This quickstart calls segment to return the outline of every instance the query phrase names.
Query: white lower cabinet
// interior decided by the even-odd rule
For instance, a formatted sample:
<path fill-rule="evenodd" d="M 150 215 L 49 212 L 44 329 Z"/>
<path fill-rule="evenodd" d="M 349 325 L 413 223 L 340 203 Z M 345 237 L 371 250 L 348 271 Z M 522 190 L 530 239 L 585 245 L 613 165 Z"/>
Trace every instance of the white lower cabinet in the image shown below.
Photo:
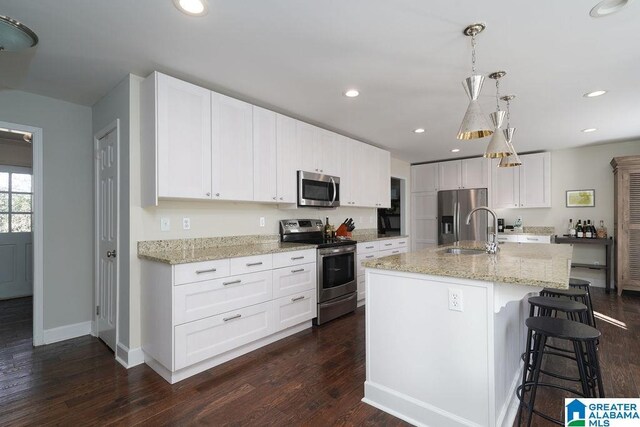
<path fill-rule="evenodd" d="M 316 274 L 315 249 L 175 265 L 143 260 L 141 273 L 142 327 L 142 344 L 146 363 L 170 383 L 176 382 L 310 326 L 310 320 L 316 317 Z"/>
<path fill-rule="evenodd" d="M 395 238 L 393 239 L 380 239 L 376 241 L 368 242 L 362 242 L 357 244 L 357 261 L 356 265 L 357 273 L 357 296 L 358 304 L 363 305 L 366 298 L 365 283 L 365 269 L 362 264 L 367 261 L 386 256 L 395 255 L 408 252 L 409 248 L 409 238 Z"/>

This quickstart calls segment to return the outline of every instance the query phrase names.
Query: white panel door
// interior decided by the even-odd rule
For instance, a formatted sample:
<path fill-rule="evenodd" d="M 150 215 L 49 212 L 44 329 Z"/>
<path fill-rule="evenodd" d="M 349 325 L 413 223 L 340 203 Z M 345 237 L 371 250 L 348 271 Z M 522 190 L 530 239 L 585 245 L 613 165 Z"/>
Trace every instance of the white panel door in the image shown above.
<path fill-rule="evenodd" d="M 339 138 L 342 148 L 343 153 L 341 166 L 342 172 L 340 186 L 340 192 L 341 206 L 355 206 L 358 193 L 356 187 L 360 179 L 360 175 L 364 173 L 360 168 L 359 160 L 358 156 L 359 152 L 359 143 L 349 138 L 343 136 Z"/>
<path fill-rule="evenodd" d="M 416 165 L 411 167 L 411 192 L 427 192 L 429 191 L 434 192 L 439 190 L 438 175 L 438 163 L 426 164 Z"/>
<path fill-rule="evenodd" d="M 363 171 L 363 174 L 359 176 L 360 180 L 357 184 L 355 189 L 361 196 L 362 200 L 359 200 L 357 206 L 370 207 L 377 207 L 378 203 L 378 195 L 380 179 L 379 178 L 379 172 L 377 169 L 377 148 L 363 143 L 359 143 L 361 156 L 360 165 Z"/>
<path fill-rule="evenodd" d="M 514 208 L 519 207 L 520 188 L 519 187 L 519 171 L 520 167 L 497 168 L 500 159 L 492 159 L 491 164 L 491 171 L 492 177 L 491 182 L 492 208 L 496 209 L 503 208 Z"/>
<path fill-rule="evenodd" d="M 377 198 L 378 208 L 391 208 L 391 203 L 390 158 L 390 154 L 388 151 L 380 149 L 376 149 L 376 154 L 377 164 L 378 181 L 376 193 Z"/>
<path fill-rule="evenodd" d="M 276 120 L 276 113 L 253 105 L 253 150 L 254 200 L 262 202 L 277 202 L 277 143 Z"/>
<path fill-rule="evenodd" d="M 277 114 L 276 122 L 277 134 L 277 201 L 283 203 L 296 203 L 297 193 L 297 171 L 299 168 L 300 154 L 300 150 L 299 146 L 296 142 L 296 120 L 279 114 Z"/>
<path fill-rule="evenodd" d="M 432 244 L 436 244 L 438 239 L 437 197 L 437 193 L 432 191 L 430 192 L 412 193 L 412 200 L 411 205 L 413 222 L 412 226 L 411 241 L 413 250 L 418 250 Z"/>
<path fill-rule="evenodd" d="M 319 132 L 319 141 L 321 153 L 321 161 L 319 165 L 320 173 L 335 176 L 342 178 L 341 145 L 337 134 L 326 130 L 320 129 Z"/>
<path fill-rule="evenodd" d="M 452 190 L 461 188 L 461 161 L 452 161 L 448 162 L 443 162 L 438 164 L 439 178 L 439 190 Z"/>
<path fill-rule="evenodd" d="M 99 254 L 97 309 L 97 334 L 114 352 L 116 345 L 116 318 L 118 265 L 117 261 L 118 231 L 117 214 L 118 206 L 118 180 L 117 169 L 118 159 L 117 128 L 113 130 L 98 141 L 98 181 L 96 198 L 98 203 L 98 256 Z"/>
<path fill-rule="evenodd" d="M 0 299 L 6 299 L 33 295 L 33 251 L 31 227 L 32 194 L 32 170 L 28 168 L 9 166 L 0 166 Z"/>
<path fill-rule="evenodd" d="M 551 171 L 550 166 L 551 160 L 549 151 L 544 153 L 531 154 L 520 156 L 523 164 L 519 167 L 520 171 L 520 180 L 519 184 L 520 190 L 520 207 L 526 208 L 541 207 L 551 207 Z"/>
<path fill-rule="evenodd" d="M 158 197 L 210 199 L 211 190 L 211 92 L 203 88 L 157 73 L 157 114 L 156 118 L 157 132 L 157 163 Z M 151 156 L 153 153 L 141 153 L 145 156 Z"/>
<path fill-rule="evenodd" d="M 301 170 L 309 172 L 321 173 L 320 163 L 323 155 L 320 144 L 320 129 L 311 125 L 300 121 L 296 121 L 296 142 L 300 150 L 300 157 L 299 162 Z"/>
<path fill-rule="evenodd" d="M 470 188 L 489 188 L 489 169 L 490 161 L 483 157 L 478 158 L 466 159 L 461 161 L 461 188 L 469 189 Z"/>
<path fill-rule="evenodd" d="M 253 166 L 252 105 L 211 91 L 212 135 L 212 199 L 247 201 L 253 200 Z"/>

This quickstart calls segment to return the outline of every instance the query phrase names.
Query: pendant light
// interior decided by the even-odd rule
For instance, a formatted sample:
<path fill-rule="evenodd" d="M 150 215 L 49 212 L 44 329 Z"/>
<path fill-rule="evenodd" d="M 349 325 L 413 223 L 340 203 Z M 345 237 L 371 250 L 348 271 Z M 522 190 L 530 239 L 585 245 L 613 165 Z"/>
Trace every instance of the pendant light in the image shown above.
<path fill-rule="evenodd" d="M 36 46 L 38 42 L 38 37 L 33 31 L 23 24 L 9 17 L 0 15 L 0 51 L 17 51 L 30 48 Z"/>
<path fill-rule="evenodd" d="M 496 81 L 496 111 L 490 114 L 490 117 L 494 126 L 494 132 L 485 152 L 483 157 L 492 158 L 500 158 L 505 157 L 511 154 L 511 150 L 507 143 L 505 136 L 500 130 L 505 116 L 505 111 L 500 110 L 499 101 L 500 97 L 499 92 L 499 79 L 506 75 L 506 71 L 496 71 L 488 76 Z"/>
<path fill-rule="evenodd" d="M 503 131 L 506 140 L 511 152 L 510 156 L 502 157 L 497 167 L 514 167 L 519 166 L 522 164 L 516 151 L 513 145 L 512 139 L 516 128 L 510 127 L 510 101 L 514 99 L 516 95 L 507 95 L 500 98 L 502 100 L 506 102 L 507 106 L 506 112 L 507 122 L 507 127 Z"/>
<path fill-rule="evenodd" d="M 471 37 L 472 53 L 472 75 L 462 82 L 464 88 L 470 100 L 468 107 L 457 135 L 457 139 L 467 140 L 481 138 L 492 135 L 493 131 L 488 124 L 477 100 L 482 88 L 485 77 L 476 73 L 476 67 L 475 36 L 485 29 L 485 24 L 481 23 L 476 23 L 466 27 L 463 32 L 467 36 Z"/>

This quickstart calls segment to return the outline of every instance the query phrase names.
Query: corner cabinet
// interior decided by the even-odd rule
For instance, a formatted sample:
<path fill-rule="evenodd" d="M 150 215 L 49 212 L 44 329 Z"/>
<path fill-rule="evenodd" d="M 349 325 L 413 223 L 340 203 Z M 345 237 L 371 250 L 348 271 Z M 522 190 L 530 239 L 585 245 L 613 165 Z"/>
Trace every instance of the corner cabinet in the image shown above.
<path fill-rule="evenodd" d="M 640 156 L 614 157 L 611 162 L 614 174 L 614 225 L 616 240 L 616 283 L 618 295 L 621 295 L 623 290 L 640 291 Z"/>
<path fill-rule="evenodd" d="M 519 167 L 501 168 L 496 167 L 501 159 L 492 159 L 491 169 L 492 173 L 491 184 L 492 208 L 534 208 L 551 207 L 551 156 L 549 152 L 523 155 L 519 156 L 523 164 Z"/>

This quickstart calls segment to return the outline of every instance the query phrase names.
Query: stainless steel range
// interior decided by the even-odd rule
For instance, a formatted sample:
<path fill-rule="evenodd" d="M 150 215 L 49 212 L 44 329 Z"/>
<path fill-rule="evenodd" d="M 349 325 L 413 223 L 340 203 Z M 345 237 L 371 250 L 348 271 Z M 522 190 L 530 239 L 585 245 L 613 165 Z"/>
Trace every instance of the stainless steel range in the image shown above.
<path fill-rule="evenodd" d="M 317 299 L 318 303 L 317 316 L 313 323 L 319 325 L 355 310 L 357 306 L 356 251 L 356 242 L 352 240 L 324 239 L 322 220 L 316 219 L 293 219 L 280 221 L 280 236 L 282 242 L 317 244 Z"/>

